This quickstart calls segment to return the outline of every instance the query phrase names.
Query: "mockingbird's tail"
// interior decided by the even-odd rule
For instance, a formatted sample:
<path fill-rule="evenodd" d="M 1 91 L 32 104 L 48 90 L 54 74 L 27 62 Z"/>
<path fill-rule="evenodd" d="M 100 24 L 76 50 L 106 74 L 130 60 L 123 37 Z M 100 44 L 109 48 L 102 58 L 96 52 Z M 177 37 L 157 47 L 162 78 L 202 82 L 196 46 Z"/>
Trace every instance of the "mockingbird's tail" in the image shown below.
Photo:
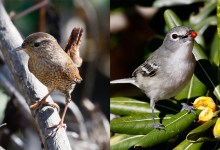
<path fill-rule="evenodd" d="M 126 78 L 124 79 L 119 79 L 111 81 L 110 80 L 110 84 L 120 84 L 127 83 L 132 84 L 138 87 L 139 87 L 136 82 L 135 79 L 136 78 Z"/>

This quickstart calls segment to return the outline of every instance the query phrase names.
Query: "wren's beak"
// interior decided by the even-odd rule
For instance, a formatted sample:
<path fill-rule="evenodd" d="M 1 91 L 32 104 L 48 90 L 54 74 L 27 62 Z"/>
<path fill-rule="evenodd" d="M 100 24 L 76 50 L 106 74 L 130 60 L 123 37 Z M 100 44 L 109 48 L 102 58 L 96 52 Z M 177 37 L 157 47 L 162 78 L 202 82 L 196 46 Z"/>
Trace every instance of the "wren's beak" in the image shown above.
<path fill-rule="evenodd" d="M 15 51 L 18 51 L 23 50 L 22 46 L 20 46 L 16 48 L 15 47 Z"/>

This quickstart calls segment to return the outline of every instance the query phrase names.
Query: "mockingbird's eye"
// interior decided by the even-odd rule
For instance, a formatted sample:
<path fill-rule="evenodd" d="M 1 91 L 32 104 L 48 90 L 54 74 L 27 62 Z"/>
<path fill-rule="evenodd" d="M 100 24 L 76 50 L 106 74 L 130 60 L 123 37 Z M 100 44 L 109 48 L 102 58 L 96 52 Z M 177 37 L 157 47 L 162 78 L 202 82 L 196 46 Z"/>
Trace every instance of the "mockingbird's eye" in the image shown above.
<path fill-rule="evenodd" d="M 35 44 L 34 42 L 34 47 L 39 47 L 40 45 L 39 41 L 38 43 L 37 41 Z"/>
<path fill-rule="evenodd" d="M 172 34 L 172 38 L 175 39 L 179 38 L 178 37 L 178 35 L 176 34 Z"/>

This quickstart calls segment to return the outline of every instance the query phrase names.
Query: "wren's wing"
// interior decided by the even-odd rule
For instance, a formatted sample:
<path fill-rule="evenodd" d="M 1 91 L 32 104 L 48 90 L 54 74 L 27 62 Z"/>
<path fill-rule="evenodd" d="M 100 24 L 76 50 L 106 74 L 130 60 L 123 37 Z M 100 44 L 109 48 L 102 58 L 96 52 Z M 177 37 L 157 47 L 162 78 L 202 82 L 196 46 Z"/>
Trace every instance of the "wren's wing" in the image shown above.
<path fill-rule="evenodd" d="M 159 67 L 160 66 L 155 63 L 152 63 L 148 61 L 146 61 L 136 69 L 135 70 L 132 74 L 132 76 L 135 76 L 140 73 L 141 74 L 144 76 L 148 76 L 150 77 L 154 76 L 157 72 Z"/>
<path fill-rule="evenodd" d="M 78 83 L 80 83 L 82 81 L 82 77 L 80 76 L 79 71 L 77 67 L 74 67 L 73 69 L 74 71 L 75 72 L 70 75 L 75 77 L 73 77 L 75 82 Z"/>
<path fill-rule="evenodd" d="M 73 61 L 76 66 L 79 67 L 80 67 L 82 63 L 82 59 L 79 54 L 80 40 L 82 35 L 83 29 L 81 28 L 75 28 L 77 27 L 73 28 L 73 29 L 70 36 L 68 40 L 68 42 L 65 48 L 65 51 L 70 57 Z"/>
<path fill-rule="evenodd" d="M 64 66 L 65 70 L 64 68 L 63 71 L 68 77 L 71 81 L 75 81 L 76 83 L 80 83 L 82 81 L 82 77 L 80 76 L 78 68 L 70 61 L 66 61 L 65 64 L 65 68 Z"/>

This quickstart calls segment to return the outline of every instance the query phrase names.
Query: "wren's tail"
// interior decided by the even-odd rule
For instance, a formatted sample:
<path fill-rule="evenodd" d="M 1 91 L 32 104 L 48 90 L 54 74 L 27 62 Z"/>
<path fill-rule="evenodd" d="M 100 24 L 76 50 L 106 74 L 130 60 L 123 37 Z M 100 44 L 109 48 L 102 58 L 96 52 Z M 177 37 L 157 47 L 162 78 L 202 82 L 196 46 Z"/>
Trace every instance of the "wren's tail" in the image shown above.
<path fill-rule="evenodd" d="M 111 81 L 110 80 L 110 84 L 120 84 L 127 83 L 132 84 L 138 87 L 140 86 L 136 83 L 135 78 L 125 78 L 123 79 L 119 79 Z"/>
<path fill-rule="evenodd" d="M 76 67 L 80 67 L 82 64 L 82 58 L 80 56 L 79 50 L 81 38 L 82 37 L 83 29 L 81 28 L 74 27 L 72 31 L 70 36 L 68 40 L 68 42 L 65 48 L 65 51 L 70 57 L 73 61 L 76 66 Z"/>

